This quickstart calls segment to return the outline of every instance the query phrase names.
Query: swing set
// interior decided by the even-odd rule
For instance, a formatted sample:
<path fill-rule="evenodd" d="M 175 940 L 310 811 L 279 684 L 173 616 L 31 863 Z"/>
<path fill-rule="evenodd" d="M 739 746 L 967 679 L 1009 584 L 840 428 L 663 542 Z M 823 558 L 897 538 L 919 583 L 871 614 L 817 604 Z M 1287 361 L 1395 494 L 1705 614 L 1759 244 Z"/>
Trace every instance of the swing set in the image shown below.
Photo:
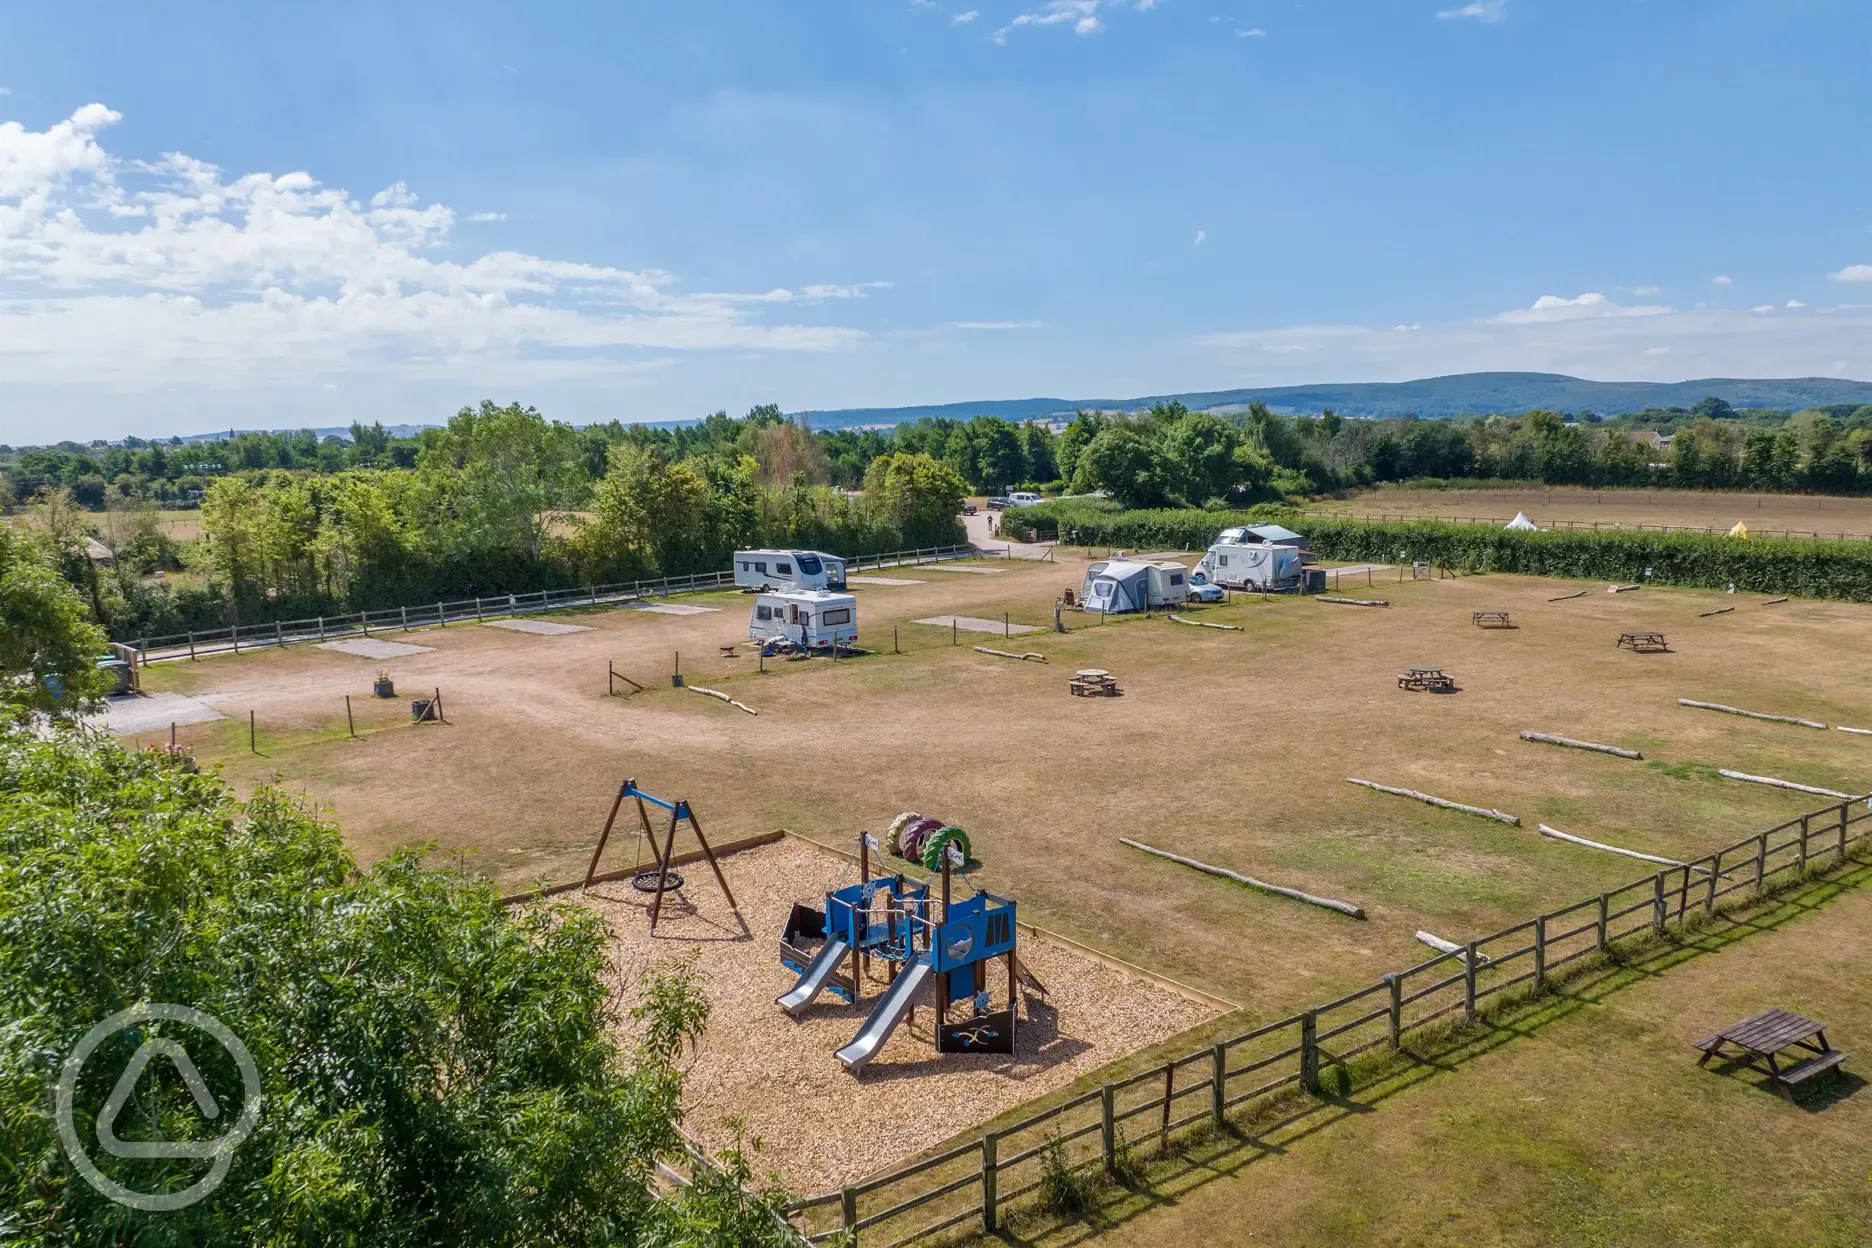
<path fill-rule="evenodd" d="M 735 901 L 715 856 L 687 799 L 668 801 L 640 789 L 633 778 L 628 778 L 620 785 L 589 864 L 582 891 L 588 891 L 596 876 L 598 865 L 624 801 L 628 798 L 634 798 L 642 827 L 637 840 L 637 856 L 631 877 L 631 885 L 637 891 L 653 895 L 650 913 L 650 932 L 654 934 L 665 892 L 680 891 L 684 885 L 682 874 L 671 870 L 674 842 L 679 822 L 687 821 L 731 909 L 744 932 L 751 932 Z M 646 803 L 659 807 L 669 815 L 662 846 L 658 850 L 655 833 L 648 817 Z M 642 865 L 642 852 L 646 841 L 657 855 L 654 867 L 647 868 Z"/>

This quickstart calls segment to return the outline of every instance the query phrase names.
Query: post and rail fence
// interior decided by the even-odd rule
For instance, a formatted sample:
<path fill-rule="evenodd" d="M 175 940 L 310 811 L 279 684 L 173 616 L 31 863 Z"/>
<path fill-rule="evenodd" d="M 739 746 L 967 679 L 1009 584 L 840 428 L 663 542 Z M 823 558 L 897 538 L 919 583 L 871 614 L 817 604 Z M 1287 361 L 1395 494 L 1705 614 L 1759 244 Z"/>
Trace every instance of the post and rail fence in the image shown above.
<path fill-rule="evenodd" d="M 143 638 L 134 642 L 139 665 L 268 647 L 274 647 L 482 621 L 497 618 L 611 604 L 734 587 L 733 570 L 674 577 L 412 604 L 330 616 L 247 625 L 233 624 L 226 628 Z M 896 551 L 845 559 L 848 572 L 922 564 L 979 556 L 980 552 L 968 545 Z"/>
<path fill-rule="evenodd" d="M 1454 1027 L 1475 1022 L 1488 999 L 1523 985 L 1538 992 L 1558 970 L 1637 936 L 1647 939 L 1698 923 L 1739 890 L 1756 896 L 1771 886 L 1844 861 L 1850 848 L 1872 836 L 1872 802 L 1856 798 L 1802 816 L 1693 861 L 1668 868 L 1466 943 L 1463 947 L 1382 977 L 1371 985 L 1108 1083 L 887 1173 L 791 1204 L 788 1213 L 811 1244 L 843 1235 L 894 1248 L 972 1223 L 992 1235 L 1009 1205 L 1041 1187 L 1041 1157 L 1052 1151 L 1076 1170 L 1116 1170 L 1131 1140 L 1173 1133 L 1200 1124 L 1222 1127 L 1231 1110 L 1280 1095 L 1320 1094 L 1326 1068 L 1338 1068 L 1349 1091 L 1352 1059 L 1379 1049 L 1397 1050 L 1413 1032 L 1438 1024 Z M 1127 1137 L 1124 1126 L 1141 1117 L 1144 1128 Z"/>

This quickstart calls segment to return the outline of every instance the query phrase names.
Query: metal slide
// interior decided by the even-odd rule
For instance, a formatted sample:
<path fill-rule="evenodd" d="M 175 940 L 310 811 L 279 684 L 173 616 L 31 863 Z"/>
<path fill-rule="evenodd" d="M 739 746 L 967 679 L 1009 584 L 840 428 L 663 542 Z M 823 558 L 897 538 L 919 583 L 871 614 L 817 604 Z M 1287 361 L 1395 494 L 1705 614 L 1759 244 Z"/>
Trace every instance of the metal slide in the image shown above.
<path fill-rule="evenodd" d="M 929 954 L 925 953 L 908 965 L 879 1000 L 855 1038 L 834 1054 L 850 1073 L 858 1074 L 883 1046 L 911 1004 L 919 988 L 933 973 Z"/>
<path fill-rule="evenodd" d="M 776 1003 L 795 1019 L 814 1001 L 824 988 L 827 980 L 850 948 L 843 939 L 833 938 L 827 940 L 791 991 L 776 999 Z"/>

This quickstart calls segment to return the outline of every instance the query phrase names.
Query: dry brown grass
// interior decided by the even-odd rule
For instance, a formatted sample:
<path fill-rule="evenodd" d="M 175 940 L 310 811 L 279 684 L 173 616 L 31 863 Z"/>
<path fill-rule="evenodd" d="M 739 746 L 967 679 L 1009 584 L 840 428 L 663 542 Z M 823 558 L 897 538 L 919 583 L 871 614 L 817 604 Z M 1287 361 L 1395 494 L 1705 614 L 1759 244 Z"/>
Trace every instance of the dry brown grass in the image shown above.
<path fill-rule="evenodd" d="M 1835 536 L 1844 532 L 1872 536 L 1872 498 L 1733 493 L 1705 491 L 1526 486 L 1506 489 L 1438 490 L 1385 487 L 1320 504 L 1318 509 L 1356 515 L 1405 515 L 1444 519 L 1509 520 L 1520 510 L 1541 526 L 1560 521 L 1661 525 L 1728 530 L 1740 519 L 1755 529 Z"/>
<path fill-rule="evenodd" d="M 441 685 L 451 724 L 407 728 L 366 696 L 376 663 L 307 648 L 163 666 L 149 672 L 148 687 L 220 693 L 230 720 L 180 732 L 242 787 L 275 778 L 329 802 L 352 845 L 367 859 L 400 842 L 431 840 L 508 885 L 577 878 L 620 778 L 692 800 L 711 837 L 723 841 L 784 826 L 836 843 L 912 808 L 961 824 L 974 836 L 982 886 L 1016 897 L 1031 920 L 1225 996 L 1265 1019 L 1421 959 L 1419 927 L 1460 941 L 1637 876 L 1636 863 L 1540 839 L 1535 822 L 1651 852 L 1691 858 L 1821 802 L 1715 778 L 1719 766 L 1844 788 L 1872 786 L 1872 740 L 1685 710 L 1675 699 L 1689 697 L 1872 727 L 1872 610 L 1806 601 L 1765 608 L 1751 598 L 1655 589 L 1548 604 L 1577 583 L 1500 576 L 1383 585 L 1391 610 L 1344 609 L 1301 600 L 1239 602 L 1203 616 L 1244 626 L 1233 634 L 1138 619 L 1021 639 L 1052 662 L 1016 664 L 949 646 L 946 632 L 902 622 L 944 612 L 1050 625 L 1052 599 L 1082 568 L 1014 562 L 1002 576 L 918 575 L 924 585 L 859 589 L 866 643 L 885 652 L 859 661 L 768 664 L 716 658 L 716 645 L 745 635 L 745 599 L 720 595 L 724 613 L 679 618 L 619 610 L 574 617 L 595 631 L 548 638 L 463 626 L 411 635 L 435 652 L 387 664 L 406 694 Z M 1366 907 L 1364 923 L 1238 888 L 1122 847 L 1119 834 Z M 1353 788 L 1343 778 L 1363 776 L 1519 814 L 1520 830 Z M 1520 742 L 1524 727 L 1640 747 L 1645 763 Z M 1446 665 L 1463 689 L 1451 697 L 1398 691 L 1397 670 L 1420 661 Z M 1067 672 L 1087 665 L 1113 670 L 1127 692 L 1118 700 L 1069 698 Z M 689 678 L 757 706 L 757 718 L 667 684 L 675 649 Z M 386 729 L 358 743 L 344 739 L 342 695 L 350 692 Z M 1612 646 L 1621 630 L 1662 628 L 1675 652 L 1637 656 Z M 652 688 L 629 698 L 605 697 L 605 660 Z M 1489 633 L 1470 626 L 1470 610 L 1510 608 L 1520 628 Z M 263 757 L 247 755 L 244 719 L 257 709 Z M 1697 612 L 1732 602 L 1736 613 L 1700 620 Z M 890 655 L 893 622 L 910 654 Z"/>

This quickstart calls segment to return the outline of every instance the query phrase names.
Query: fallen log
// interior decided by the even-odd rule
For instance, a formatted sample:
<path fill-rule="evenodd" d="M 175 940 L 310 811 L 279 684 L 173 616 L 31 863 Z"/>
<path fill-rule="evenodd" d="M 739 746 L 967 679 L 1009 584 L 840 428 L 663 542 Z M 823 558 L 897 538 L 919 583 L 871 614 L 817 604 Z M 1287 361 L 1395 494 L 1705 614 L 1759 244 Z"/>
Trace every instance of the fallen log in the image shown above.
<path fill-rule="evenodd" d="M 1705 618 L 1735 611 L 1735 606 L 1729 606 L 1699 613 L 1699 618 Z"/>
<path fill-rule="evenodd" d="M 1038 652 L 1031 652 L 1017 653 L 984 646 L 977 646 L 972 648 L 977 652 L 1017 660 L 1046 662 L 1046 656 Z"/>
<path fill-rule="evenodd" d="M 1872 736 L 1872 729 L 1859 728 L 1842 726 L 1835 726 L 1837 730 L 1851 734 Z"/>
<path fill-rule="evenodd" d="M 1761 605 L 1774 605 L 1783 604 L 1789 601 L 1789 597 L 1783 596 L 1764 601 Z"/>
<path fill-rule="evenodd" d="M 1175 614 L 1171 614 L 1167 617 L 1172 621 L 1177 623 L 1227 631 L 1243 631 L 1242 626 L 1203 621 L 1191 620 Z"/>
<path fill-rule="evenodd" d="M 1467 962 L 1467 951 L 1465 946 L 1451 942 L 1419 929 L 1415 935 L 1420 942 L 1443 953 L 1456 955 Z M 1494 959 L 1478 951 L 1477 958 L 1477 966 L 1489 964 Z"/>
<path fill-rule="evenodd" d="M 1299 890 L 1271 884 L 1233 871 L 1179 855 L 1127 838 L 1120 837 L 1121 843 L 1138 850 L 1176 862 L 1202 872 L 1233 880 L 1251 888 L 1340 912 L 1356 919 L 1364 920 L 1367 916 L 1362 908 L 1351 903 L 1312 895 Z"/>
<path fill-rule="evenodd" d="M 1828 728 L 1825 724 L 1801 718 L 1756 712 L 1724 705 L 1680 698 L 1679 703 L 1684 706 L 1715 711 L 1767 721 L 1787 723 L 1822 730 Z"/>
<path fill-rule="evenodd" d="M 1542 823 L 1537 825 L 1541 835 L 1598 850 L 1666 866 L 1681 867 L 1684 863 L 1675 859 L 1654 855 L 1594 841 L 1563 832 Z"/>
<path fill-rule="evenodd" d="M 1575 593 L 1570 594 L 1548 599 L 1550 603 L 1570 600 L 1586 596 L 1589 591 L 1582 590 Z"/>
<path fill-rule="evenodd" d="M 1365 600 L 1319 595 L 1314 599 L 1319 602 L 1341 605 L 1349 605 L 1367 607 L 1389 607 L 1388 600 Z"/>
<path fill-rule="evenodd" d="M 1642 760 L 1643 756 L 1639 751 L 1620 747 L 1590 742 L 1543 733 L 1528 731 L 1524 731 L 1519 734 L 1522 740 L 1604 753 L 1627 759 Z"/>
<path fill-rule="evenodd" d="M 1491 808 L 1483 808 L 1447 800 L 1410 789 L 1388 786 L 1362 779 L 1348 778 L 1346 782 L 1366 787 L 1384 793 L 1408 797 L 1435 806 L 1475 815 L 1520 827 L 1519 817 Z"/>
<path fill-rule="evenodd" d="M 757 715 L 758 711 L 722 692 L 698 686 L 689 685 L 688 688 L 695 692 L 721 700 L 751 715 Z"/>
<path fill-rule="evenodd" d="M 1631 584 L 1617 584 L 1610 586 L 1608 592 L 1615 594 L 1631 591 L 1640 588 L 1640 584 L 1635 583 Z"/>
<path fill-rule="evenodd" d="M 1728 779 L 1759 784 L 1816 795 L 1848 800 L 1854 800 L 1863 795 L 1846 793 L 1826 788 L 1801 784 L 1772 777 L 1751 774 L 1725 769 L 1719 769 L 1719 775 Z"/>

